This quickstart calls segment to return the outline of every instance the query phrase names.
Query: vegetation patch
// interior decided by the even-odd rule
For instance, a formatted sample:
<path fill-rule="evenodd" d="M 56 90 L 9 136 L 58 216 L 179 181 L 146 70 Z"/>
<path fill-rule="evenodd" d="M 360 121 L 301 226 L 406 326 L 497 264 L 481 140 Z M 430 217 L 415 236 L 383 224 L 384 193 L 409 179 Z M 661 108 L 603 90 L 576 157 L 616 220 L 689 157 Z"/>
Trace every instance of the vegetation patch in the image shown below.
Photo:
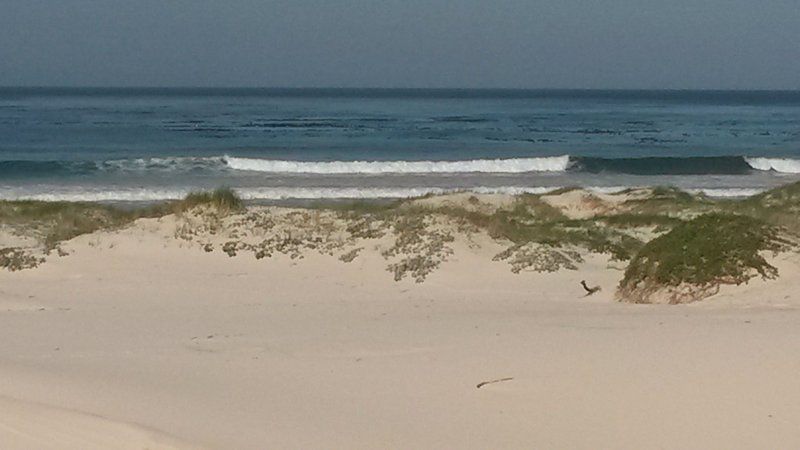
<path fill-rule="evenodd" d="M 340 254 L 339 260 L 343 262 L 348 263 L 352 262 L 357 257 L 361 250 L 363 250 L 363 247 L 357 247 L 341 255 Z"/>
<path fill-rule="evenodd" d="M 227 214 L 240 211 L 244 209 L 244 204 L 242 199 L 230 188 L 219 188 L 212 191 L 191 192 L 184 199 L 175 203 L 174 207 L 178 212 L 182 212 L 202 206 L 212 208 L 222 214 Z"/>
<path fill-rule="evenodd" d="M 0 268 L 4 268 L 11 271 L 15 271 L 37 267 L 44 259 L 30 254 L 21 248 L 4 248 L 0 249 Z"/>
<path fill-rule="evenodd" d="M 700 216 L 690 221 L 676 225 L 671 231 L 647 243 L 631 261 L 619 286 L 618 294 L 622 300 L 635 303 L 681 303 L 699 300 L 716 293 L 722 284 L 742 284 L 759 275 L 766 280 L 778 277 L 777 269 L 766 261 L 761 252 L 778 252 L 788 248 L 792 243 L 782 236 L 779 229 L 760 220 L 746 216 L 715 213 Z"/>
<path fill-rule="evenodd" d="M 117 206 L 99 203 L 79 202 L 55 202 L 24 200 L 18 201 L 0 201 L 0 223 L 17 234 L 35 239 L 40 247 L 22 250 L 17 248 L 3 249 L 4 254 L 0 267 L 12 270 L 18 270 L 34 267 L 43 262 L 44 258 L 32 255 L 36 253 L 47 254 L 58 249 L 60 256 L 65 254 L 60 249 L 59 244 L 84 234 L 89 234 L 97 231 L 122 228 L 141 218 L 156 218 L 202 205 L 207 205 L 218 214 L 225 214 L 243 209 L 242 202 L 231 189 L 219 189 L 212 192 L 194 193 L 179 201 L 133 208 L 122 208 Z"/>
<path fill-rule="evenodd" d="M 714 201 L 702 196 L 694 195 L 674 187 L 656 187 L 651 190 L 649 194 L 638 198 L 632 198 L 623 202 L 622 209 L 634 215 L 663 216 L 670 217 L 691 218 L 704 213 L 712 212 L 717 209 Z"/>
<path fill-rule="evenodd" d="M 43 246 L 47 252 L 56 248 L 57 244 L 83 234 L 91 233 L 103 229 L 116 228 L 127 224 L 138 218 L 160 215 L 160 210 L 155 208 L 144 208 L 134 211 L 125 210 L 107 205 L 76 202 L 11 201 L 0 201 L 0 222 L 16 230 L 21 234 L 36 238 Z"/>
<path fill-rule="evenodd" d="M 448 244 L 454 241 L 453 235 L 448 231 L 440 229 L 429 219 L 421 215 L 401 216 L 392 229 L 396 238 L 394 244 L 382 253 L 385 258 L 399 258 L 399 260 L 388 265 L 387 270 L 393 273 L 395 281 L 399 281 L 409 276 L 419 283 L 423 282 L 427 276 L 440 266 L 453 252 Z"/>
<path fill-rule="evenodd" d="M 403 205 L 396 210 L 382 210 L 380 215 L 382 223 L 395 223 L 394 231 L 406 229 L 412 223 L 420 224 L 426 218 L 437 217 L 456 225 L 456 231 L 467 234 L 486 232 L 492 239 L 511 242 L 510 246 L 494 258 L 498 261 L 508 261 L 515 273 L 525 270 L 545 272 L 567 269 L 577 270 L 577 264 L 583 262 L 579 250 L 609 254 L 614 260 L 629 260 L 644 243 L 626 230 L 633 228 L 650 227 L 654 224 L 672 224 L 680 221 L 673 218 L 652 217 L 642 218 L 632 214 L 617 220 L 612 217 L 578 220 L 568 218 L 557 208 L 543 201 L 539 195 L 526 194 L 517 196 L 510 207 L 489 213 L 452 206 L 422 207 Z M 416 236 L 410 232 L 400 232 L 398 243 L 405 245 L 403 235 Z M 415 233 L 420 233 L 425 227 L 418 226 Z M 364 225 L 358 225 L 356 229 L 362 230 Z M 371 214 L 365 217 L 375 217 Z"/>
<path fill-rule="evenodd" d="M 726 201 L 720 202 L 720 210 L 753 217 L 774 225 L 782 227 L 794 234 L 800 235 L 800 188 L 800 182 L 776 188 L 742 200 Z"/>
<path fill-rule="evenodd" d="M 524 244 L 515 244 L 497 255 L 492 259 L 495 261 L 508 261 L 513 273 L 519 273 L 524 270 L 532 270 L 538 272 L 555 272 L 562 269 L 577 270 L 576 263 L 580 263 L 584 261 L 580 252 L 573 249 L 567 248 L 555 247 L 550 245 L 531 243 Z"/>

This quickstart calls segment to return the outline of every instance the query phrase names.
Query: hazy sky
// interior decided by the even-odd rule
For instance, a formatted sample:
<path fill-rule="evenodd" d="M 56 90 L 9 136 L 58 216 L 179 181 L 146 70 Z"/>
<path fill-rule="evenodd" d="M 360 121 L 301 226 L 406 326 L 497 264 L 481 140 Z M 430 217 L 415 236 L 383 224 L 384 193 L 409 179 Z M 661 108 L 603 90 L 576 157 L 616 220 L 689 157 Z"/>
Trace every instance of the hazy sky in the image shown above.
<path fill-rule="evenodd" d="M 800 89 L 800 0 L 269 0 L 0 0 L 0 85 L 115 86 L 247 86 L 593 88 L 733 88 Z"/>

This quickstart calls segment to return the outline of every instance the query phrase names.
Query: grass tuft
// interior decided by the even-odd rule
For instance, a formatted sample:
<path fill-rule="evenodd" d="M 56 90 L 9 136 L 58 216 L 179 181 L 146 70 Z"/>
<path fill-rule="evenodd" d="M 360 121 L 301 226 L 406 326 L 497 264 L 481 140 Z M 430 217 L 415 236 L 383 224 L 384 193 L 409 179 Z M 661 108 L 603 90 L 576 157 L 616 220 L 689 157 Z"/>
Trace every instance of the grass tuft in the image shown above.
<path fill-rule="evenodd" d="M 240 211 L 244 209 L 244 201 L 230 188 L 223 187 L 210 191 L 193 192 L 188 194 L 185 198 L 174 205 L 178 212 L 184 212 L 202 206 L 212 207 L 221 213 L 230 213 Z"/>

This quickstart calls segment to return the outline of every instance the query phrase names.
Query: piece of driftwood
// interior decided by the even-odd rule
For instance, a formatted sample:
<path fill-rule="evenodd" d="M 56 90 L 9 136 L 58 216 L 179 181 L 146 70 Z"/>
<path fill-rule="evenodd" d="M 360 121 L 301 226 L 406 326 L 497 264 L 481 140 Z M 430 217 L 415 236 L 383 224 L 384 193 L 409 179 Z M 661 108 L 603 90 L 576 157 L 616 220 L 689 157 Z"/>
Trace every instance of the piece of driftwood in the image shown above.
<path fill-rule="evenodd" d="M 585 280 L 582 280 L 581 283 L 582 286 L 587 292 L 586 296 L 589 296 L 601 291 L 601 287 L 598 285 L 599 286 L 590 287 L 586 284 Z"/>
<path fill-rule="evenodd" d="M 494 379 L 496 380 L 485 381 L 480 383 L 475 386 L 479 389 L 484 386 L 490 384 L 502 382 L 509 381 L 513 380 L 513 377 L 506 377 L 508 378 Z"/>

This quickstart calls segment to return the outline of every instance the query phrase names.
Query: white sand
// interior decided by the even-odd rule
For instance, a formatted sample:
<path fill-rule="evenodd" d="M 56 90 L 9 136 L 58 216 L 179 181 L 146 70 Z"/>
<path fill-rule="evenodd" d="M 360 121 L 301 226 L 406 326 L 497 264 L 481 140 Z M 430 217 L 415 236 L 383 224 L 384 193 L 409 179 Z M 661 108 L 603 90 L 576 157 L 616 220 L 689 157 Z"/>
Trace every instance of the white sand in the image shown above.
<path fill-rule="evenodd" d="M 171 449 L 188 448 L 189 445 L 140 427 L 128 424 L 114 422 L 100 417 L 69 410 L 54 408 L 49 406 L 0 397 L 0 435 L 3 449 L 31 449 L 42 450 L 71 448 L 88 450 L 125 449 L 135 450 L 142 449 Z"/>
<path fill-rule="evenodd" d="M 384 260 L 370 248 L 349 265 L 327 256 L 310 255 L 299 263 L 282 256 L 256 261 L 250 253 L 231 258 L 220 252 L 207 253 L 159 238 L 157 221 L 130 230 L 80 237 L 67 246 L 73 255 L 53 258 L 37 269 L 0 275 L 0 448 L 151 448 L 196 446 L 223 449 L 306 448 L 623 448 L 736 449 L 800 447 L 800 285 L 800 264 L 793 257 L 780 261 L 781 279 L 727 290 L 703 302 L 679 306 L 642 306 L 614 303 L 612 294 L 622 272 L 594 256 L 578 271 L 512 274 L 504 262 L 490 262 L 494 249 L 457 245 L 455 255 L 423 284 L 392 281 Z M 584 299 L 579 280 L 604 287 L 600 294 Z M 507 377 L 514 379 L 476 388 L 477 383 Z"/>

